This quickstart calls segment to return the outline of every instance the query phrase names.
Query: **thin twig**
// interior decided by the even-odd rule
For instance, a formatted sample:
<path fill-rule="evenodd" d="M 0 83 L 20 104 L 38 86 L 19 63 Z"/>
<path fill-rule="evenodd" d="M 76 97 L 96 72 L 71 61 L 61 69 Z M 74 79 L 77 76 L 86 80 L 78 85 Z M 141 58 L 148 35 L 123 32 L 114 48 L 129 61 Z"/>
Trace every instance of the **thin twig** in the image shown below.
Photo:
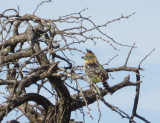
<path fill-rule="evenodd" d="M 139 69 L 142 63 L 147 57 L 151 55 L 151 53 L 156 49 L 154 48 L 151 52 L 142 59 L 139 65 Z"/>
<path fill-rule="evenodd" d="M 127 63 L 129 59 L 130 53 L 131 55 L 132 50 L 134 47 L 136 43 L 134 43 L 129 52 L 125 62 L 124 66 L 127 66 Z"/>
<path fill-rule="evenodd" d="M 35 13 L 41 5 L 48 2 L 53 2 L 50 0 L 46 0 L 48 1 L 43 1 L 39 4 L 37 6 L 34 12 L 33 11 L 33 15 L 35 15 Z"/>
<path fill-rule="evenodd" d="M 97 101 L 97 105 L 99 114 L 98 123 L 100 122 L 102 115 L 100 108 L 99 102 L 98 99 L 98 95 L 96 95 L 97 100 L 96 98 Z"/>
<path fill-rule="evenodd" d="M 147 123 L 151 123 L 151 122 L 147 120 L 143 117 L 137 114 L 135 116 L 140 119 Z"/>
<path fill-rule="evenodd" d="M 119 46 L 123 46 L 132 47 L 128 45 L 124 45 L 117 42 L 112 38 L 106 34 L 102 32 L 99 28 L 99 27 L 103 27 L 109 24 L 110 23 L 121 20 L 122 19 L 126 18 L 127 19 L 133 15 L 135 14 L 135 12 L 127 16 L 123 16 L 123 15 L 120 17 L 116 19 L 109 21 L 103 25 L 99 26 L 96 26 L 93 21 L 89 20 L 91 19 L 85 18 L 85 19 L 89 21 L 94 25 L 95 29 L 97 29 L 101 34 L 105 36 L 116 44 L 121 45 Z"/>
<path fill-rule="evenodd" d="M 87 101 L 83 93 L 82 89 L 79 84 L 77 80 L 75 80 L 75 81 L 77 85 L 80 90 L 80 92 L 87 107 L 88 111 L 88 113 L 93 120 L 93 117 L 90 113 L 90 109 L 88 105 Z"/>
<path fill-rule="evenodd" d="M 101 94 L 99 89 L 95 83 L 94 86 L 95 90 L 98 95 L 99 99 L 108 107 L 112 110 L 119 114 L 122 118 L 124 118 L 131 119 L 132 122 L 135 123 L 135 121 L 130 118 L 132 117 L 129 117 L 129 115 L 123 111 L 119 109 L 119 108 L 112 105 L 105 101 L 105 100 Z"/>
<path fill-rule="evenodd" d="M 108 59 L 110 60 L 106 63 L 102 65 L 108 65 L 112 60 L 118 56 L 118 54 L 116 55 L 110 59 Z"/>

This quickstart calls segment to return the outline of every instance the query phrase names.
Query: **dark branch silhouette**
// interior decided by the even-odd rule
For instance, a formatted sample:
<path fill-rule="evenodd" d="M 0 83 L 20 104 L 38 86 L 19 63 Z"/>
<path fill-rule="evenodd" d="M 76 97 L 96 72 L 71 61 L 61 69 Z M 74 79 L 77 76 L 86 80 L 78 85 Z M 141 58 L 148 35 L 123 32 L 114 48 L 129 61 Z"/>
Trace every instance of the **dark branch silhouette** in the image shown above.
<path fill-rule="evenodd" d="M 117 113 L 123 118 L 127 118 L 129 122 L 136 122 L 134 117 L 136 117 L 147 123 L 150 122 L 145 118 L 137 114 L 138 105 L 141 81 L 140 72 L 144 69 L 140 67 L 142 63 L 153 51 L 149 54 L 140 62 L 138 67 L 127 66 L 132 49 L 135 48 L 135 44 L 131 46 L 127 44 L 122 44 L 116 41 L 101 30 L 102 27 L 105 27 L 111 23 L 129 18 L 136 13 L 125 16 L 123 15 L 118 18 L 108 21 L 101 25 L 97 25 L 88 17 L 83 16 L 83 12 L 87 10 L 87 8 L 77 13 L 74 13 L 54 19 L 46 19 L 36 16 L 35 13 L 42 4 L 50 1 L 42 1 L 36 8 L 33 14 L 20 15 L 19 10 L 11 9 L 4 10 L 0 15 L 0 55 L 0 86 L 5 86 L 7 93 L 0 91 L 0 94 L 5 97 L 5 102 L 0 105 L 0 121 L 1 123 L 6 115 L 16 108 L 31 122 L 46 123 L 81 123 L 70 118 L 72 111 L 83 108 L 84 106 L 88 107 L 88 112 L 92 118 L 88 105 L 100 100 L 109 108 Z M 76 52 L 83 55 L 85 53 L 79 48 L 73 47 L 78 44 L 80 46 L 84 43 L 91 41 L 96 44 L 98 39 L 105 42 L 113 48 L 113 50 L 118 50 L 117 45 L 131 48 L 126 60 L 123 66 L 115 67 L 111 67 L 105 70 L 109 73 L 125 71 L 128 72 L 133 72 L 136 76 L 136 82 L 131 82 L 129 74 L 123 81 L 111 86 L 112 94 L 125 87 L 132 86 L 136 86 L 136 93 L 131 117 L 128 113 L 121 110 L 120 108 L 108 103 L 103 97 L 109 94 L 106 90 L 95 85 L 91 87 L 93 83 L 84 75 L 82 68 L 82 64 L 78 65 L 76 59 L 72 60 L 70 56 Z M 89 87 L 84 90 L 79 83 L 81 81 L 87 83 Z M 73 24 L 68 28 L 60 28 L 58 24 Z M 33 93 L 29 93 L 26 89 L 34 87 Z M 16 119 L 7 122 L 13 123 L 17 123 L 20 116 Z M 92 35 L 92 31 L 97 31 L 99 35 Z M 110 63 L 118 54 L 108 61 L 105 65 Z M 92 25 L 92 27 L 88 27 L 83 23 L 88 23 Z M 14 12 L 16 14 L 6 14 L 6 13 Z M 51 100 L 47 95 L 51 95 Z"/>

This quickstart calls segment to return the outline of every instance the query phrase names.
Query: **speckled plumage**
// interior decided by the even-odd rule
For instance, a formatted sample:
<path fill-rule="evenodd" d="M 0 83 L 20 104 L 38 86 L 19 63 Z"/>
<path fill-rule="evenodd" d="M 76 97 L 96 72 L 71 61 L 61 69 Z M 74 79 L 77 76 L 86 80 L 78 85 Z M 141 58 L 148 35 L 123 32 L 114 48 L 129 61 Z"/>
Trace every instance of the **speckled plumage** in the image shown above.
<path fill-rule="evenodd" d="M 92 51 L 88 50 L 87 49 L 87 54 L 86 52 L 85 56 L 81 57 L 85 60 L 85 62 L 84 66 L 85 74 L 90 78 L 91 82 L 97 83 L 98 82 L 103 82 L 104 87 L 106 88 L 110 88 L 107 82 L 108 77 L 109 79 L 107 71 L 105 71 L 105 70 L 101 64 L 100 65 L 95 55 Z"/>
<path fill-rule="evenodd" d="M 108 78 L 108 74 L 104 69 L 99 63 L 89 63 L 91 64 L 86 64 L 84 65 L 84 69 L 86 74 L 91 80 L 91 81 L 96 83 L 99 82 L 106 82 L 106 81 Z"/>

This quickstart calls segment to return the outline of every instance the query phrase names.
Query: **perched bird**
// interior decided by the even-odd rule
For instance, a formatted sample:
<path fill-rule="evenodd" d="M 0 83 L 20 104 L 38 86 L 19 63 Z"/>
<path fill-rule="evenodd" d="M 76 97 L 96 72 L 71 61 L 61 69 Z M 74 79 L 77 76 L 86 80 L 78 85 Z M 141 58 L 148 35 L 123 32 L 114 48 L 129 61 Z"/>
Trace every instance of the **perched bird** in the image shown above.
<path fill-rule="evenodd" d="M 91 82 L 95 83 L 102 82 L 103 85 L 107 91 L 111 92 L 111 89 L 107 82 L 107 80 L 109 77 L 108 78 L 108 74 L 105 70 L 101 64 L 99 64 L 98 60 L 95 55 L 91 50 L 86 49 L 86 51 L 87 51 L 85 55 L 86 56 L 80 57 L 84 59 L 84 66 L 85 74 L 89 77 Z"/>

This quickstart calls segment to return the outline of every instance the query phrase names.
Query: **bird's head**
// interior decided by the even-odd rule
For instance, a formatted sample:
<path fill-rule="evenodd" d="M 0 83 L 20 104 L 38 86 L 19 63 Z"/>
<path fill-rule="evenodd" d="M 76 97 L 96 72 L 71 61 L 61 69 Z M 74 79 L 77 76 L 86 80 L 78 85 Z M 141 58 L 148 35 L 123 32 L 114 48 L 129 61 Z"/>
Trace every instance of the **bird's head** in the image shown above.
<path fill-rule="evenodd" d="M 86 49 L 87 52 L 86 52 L 85 56 L 80 57 L 83 58 L 85 60 L 85 64 L 88 64 L 97 63 L 98 61 L 94 53 L 90 50 Z"/>

